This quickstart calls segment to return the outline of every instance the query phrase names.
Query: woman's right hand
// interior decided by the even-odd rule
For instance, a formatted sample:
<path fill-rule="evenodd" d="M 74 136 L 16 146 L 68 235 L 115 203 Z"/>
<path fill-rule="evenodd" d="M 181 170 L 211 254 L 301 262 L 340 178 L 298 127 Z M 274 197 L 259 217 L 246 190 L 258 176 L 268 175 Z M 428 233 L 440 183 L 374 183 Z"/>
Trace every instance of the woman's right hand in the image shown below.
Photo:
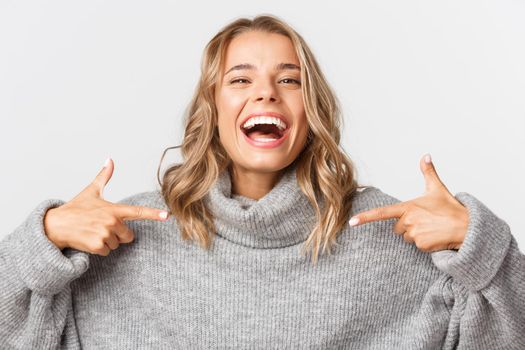
<path fill-rule="evenodd" d="M 165 221 L 169 213 L 162 210 L 140 206 L 135 206 L 116 204 L 107 201 L 102 198 L 104 188 L 111 178 L 114 167 L 113 161 L 108 158 L 108 163 L 99 173 L 91 184 L 70 201 L 58 207 L 49 209 L 44 217 L 44 226 L 47 237 L 52 242 L 61 250 L 68 247 L 94 254 L 106 256 L 113 250 L 117 249 L 119 244 L 133 242 L 134 234 L 125 223 L 124 220 L 132 220 L 145 219 Z M 167 214 L 165 218 L 161 216 L 163 212 Z"/>

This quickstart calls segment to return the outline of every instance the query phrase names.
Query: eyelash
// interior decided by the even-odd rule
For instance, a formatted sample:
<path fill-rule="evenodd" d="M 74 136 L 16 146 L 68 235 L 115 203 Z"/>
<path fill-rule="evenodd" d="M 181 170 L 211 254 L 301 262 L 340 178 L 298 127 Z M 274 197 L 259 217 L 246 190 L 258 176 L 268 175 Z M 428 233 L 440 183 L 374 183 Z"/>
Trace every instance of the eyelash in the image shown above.
<path fill-rule="evenodd" d="M 294 82 L 298 85 L 301 85 L 301 82 L 298 80 L 289 78 L 286 78 L 281 80 L 281 81 L 284 80 L 289 80 Z M 243 80 L 247 81 L 247 79 L 240 78 L 238 79 L 237 79 L 230 81 L 230 84 L 232 84 L 241 80 Z"/>

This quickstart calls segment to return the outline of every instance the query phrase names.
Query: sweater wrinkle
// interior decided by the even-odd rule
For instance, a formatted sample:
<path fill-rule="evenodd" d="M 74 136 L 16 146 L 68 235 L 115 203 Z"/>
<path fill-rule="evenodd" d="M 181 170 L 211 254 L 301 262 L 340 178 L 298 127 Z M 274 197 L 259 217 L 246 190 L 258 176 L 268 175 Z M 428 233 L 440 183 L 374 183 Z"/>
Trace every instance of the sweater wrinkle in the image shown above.
<path fill-rule="evenodd" d="M 271 191 L 257 201 L 241 195 L 232 194 L 232 178 L 228 169 L 222 171 L 214 185 L 206 196 L 206 200 L 214 216 L 214 223 L 219 236 L 232 242 L 246 247 L 263 249 L 288 247 L 305 241 L 311 232 L 315 224 L 315 211 L 302 191 L 297 182 L 296 172 L 297 168 L 296 163 L 292 163 Z"/>
<path fill-rule="evenodd" d="M 344 225 L 331 255 L 321 254 L 316 265 L 305 259 L 294 244 L 306 239 L 315 223 L 314 211 L 296 183 L 295 167 L 290 167 L 272 190 L 259 200 L 232 196 L 230 173 L 222 173 L 209 196 L 221 237 L 214 237 L 214 246 L 209 251 L 181 238 L 175 215 L 166 220 L 130 220 L 126 222 L 136 238 L 103 256 L 69 248 L 60 251 L 47 237 L 43 222 L 46 210 L 65 204 L 63 200 L 49 199 L 40 203 L 19 226 L 0 243 L 0 349 L 287 349 L 466 349 L 525 349 L 525 256 L 520 251 L 508 225 L 471 194 L 461 192 L 454 196 L 469 209 L 469 226 L 461 249 L 425 253 L 393 232 L 395 219 L 376 221 L 356 226 Z M 377 207 L 401 202 L 376 188 L 369 188 L 353 196 L 350 215 Z M 159 190 L 129 196 L 117 203 L 167 209 Z"/>

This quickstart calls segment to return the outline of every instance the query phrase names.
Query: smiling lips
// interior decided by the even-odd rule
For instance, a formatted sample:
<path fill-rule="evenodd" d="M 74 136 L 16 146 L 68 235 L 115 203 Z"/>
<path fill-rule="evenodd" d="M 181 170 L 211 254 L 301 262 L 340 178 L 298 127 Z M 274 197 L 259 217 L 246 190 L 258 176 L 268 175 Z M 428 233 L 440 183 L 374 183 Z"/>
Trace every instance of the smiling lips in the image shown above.
<path fill-rule="evenodd" d="M 248 135 L 242 131 L 243 138 L 251 145 L 258 148 L 272 148 L 277 147 L 280 145 L 288 138 L 289 132 L 285 131 L 282 135 L 277 138 L 273 137 L 270 138 L 266 137 L 255 137 L 252 132 Z M 258 133 L 257 131 L 254 133 Z"/>
<path fill-rule="evenodd" d="M 272 148 L 281 144 L 288 135 L 289 124 L 284 116 L 275 112 L 256 112 L 258 113 L 253 113 L 246 117 L 239 127 L 243 133 L 245 139 L 253 146 L 265 148 Z"/>
<path fill-rule="evenodd" d="M 240 127 L 242 128 L 245 123 L 252 118 L 256 117 L 260 117 L 264 116 L 277 118 L 281 120 L 286 126 L 286 129 L 288 129 L 291 123 L 285 116 L 281 114 L 276 112 L 266 111 L 260 111 L 262 112 L 257 112 L 250 114 L 240 123 Z"/>

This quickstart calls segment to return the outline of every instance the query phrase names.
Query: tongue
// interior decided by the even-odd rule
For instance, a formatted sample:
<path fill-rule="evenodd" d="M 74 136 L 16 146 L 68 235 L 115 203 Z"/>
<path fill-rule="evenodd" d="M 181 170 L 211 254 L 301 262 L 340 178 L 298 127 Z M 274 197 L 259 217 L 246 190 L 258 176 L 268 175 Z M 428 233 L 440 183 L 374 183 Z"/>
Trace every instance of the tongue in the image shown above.
<path fill-rule="evenodd" d="M 257 130 L 255 131 L 249 132 L 248 135 L 250 138 L 255 140 L 260 138 L 267 139 L 278 139 L 281 137 L 280 136 L 272 132 L 265 132 Z"/>

